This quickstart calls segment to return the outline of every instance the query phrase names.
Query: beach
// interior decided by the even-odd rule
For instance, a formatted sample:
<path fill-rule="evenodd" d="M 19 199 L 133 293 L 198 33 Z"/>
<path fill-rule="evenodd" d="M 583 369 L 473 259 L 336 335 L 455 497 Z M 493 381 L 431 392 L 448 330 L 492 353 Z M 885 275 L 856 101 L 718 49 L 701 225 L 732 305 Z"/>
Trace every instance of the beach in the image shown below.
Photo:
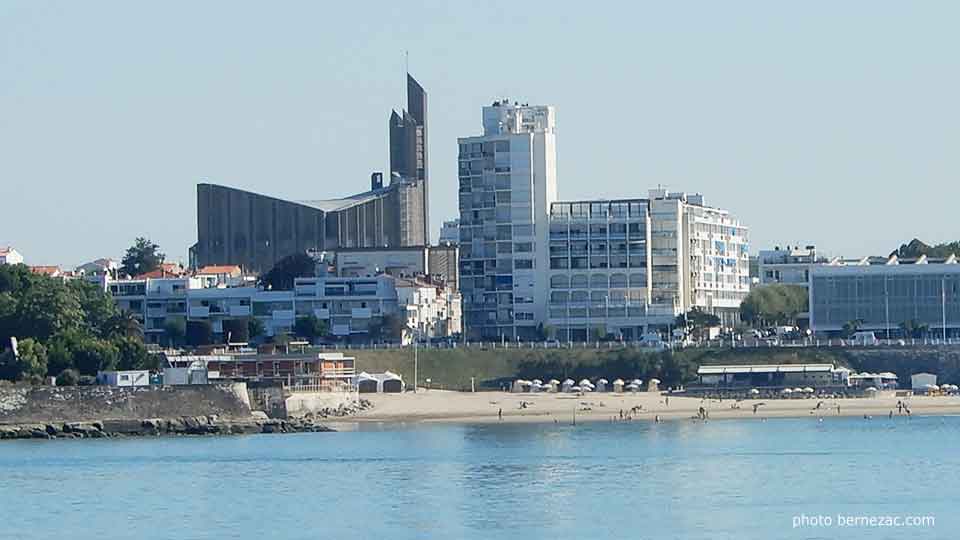
<path fill-rule="evenodd" d="M 898 401 L 904 402 L 912 415 L 960 415 L 960 396 L 920 396 L 898 397 L 892 391 L 868 398 L 826 399 L 808 398 L 800 399 L 722 400 L 672 396 L 654 392 L 624 393 L 590 393 L 583 395 L 556 393 L 461 392 L 420 389 L 417 393 L 391 394 L 363 394 L 363 398 L 372 402 L 373 407 L 343 421 L 352 422 L 557 422 L 569 423 L 585 421 L 620 421 L 623 412 L 623 421 L 653 421 L 658 417 L 663 420 L 696 418 L 703 406 L 709 419 L 736 418 L 757 420 L 776 417 L 887 416 L 892 412 L 896 416 L 901 415 L 897 406 Z"/>

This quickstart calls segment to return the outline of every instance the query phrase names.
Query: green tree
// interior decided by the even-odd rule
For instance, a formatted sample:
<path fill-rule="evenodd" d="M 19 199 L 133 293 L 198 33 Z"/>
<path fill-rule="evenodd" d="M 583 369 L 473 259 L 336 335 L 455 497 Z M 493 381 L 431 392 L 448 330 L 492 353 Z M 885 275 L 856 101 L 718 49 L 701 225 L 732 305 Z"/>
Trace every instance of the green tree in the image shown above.
<path fill-rule="evenodd" d="M 902 322 L 899 326 L 905 337 L 914 338 L 922 338 L 926 336 L 929 331 L 929 326 L 921 323 L 917 319 L 913 319 Z"/>
<path fill-rule="evenodd" d="M 151 357 L 146 348 L 141 340 L 135 337 L 125 336 L 120 336 L 112 339 L 111 342 L 116 348 L 118 353 L 118 361 L 117 366 L 119 370 L 150 369 Z"/>
<path fill-rule="evenodd" d="M 36 377 L 43 377 L 47 371 L 47 351 L 45 346 L 31 338 L 19 341 L 16 355 L 12 349 L 8 349 L 0 358 L 0 379 L 15 380 L 21 380 Z"/>
<path fill-rule="evenodd" d="M 395 314 L 390 314 L 382 317 L 380 322 L 381 328 L 381 334 L 384 339 L 393 340 L 401 340 L 403 332 L 406 328 L 406 323 L 401 317 Z"/>
<path fill-rule="evenodd" d="M 78 371 L 74 369 L 65 369 L 56 376 L 56 382 L 57 386 L 76 386 L 80 380 L 80 375 Z"/>
<path fill-rule="evenodd" d="M 196 347 L 212 344 L 212 327 L 210 322 L 206 320 L 192 320 L 186 322 L 186 342 L 189 346 Z"/>
<path fill-rule="evenodd" d="M 245 343 L 249 341 L 249 321 L 245 318 L 227 319 L 222 320 L 223 339 L 225 343 Z"/>
<path fill-rule="evenodd" d="M 295 334 L 299 337 L 312 341 L 317 338 L 325 336 L 329 331 L 327 323 L 313 315 L 307 315 L 309 316 L 297 318 L 293 329 Z"/>
<path fill-rule="evenodd" d="M 103 289 L 83 280 L 71 280 L 66 285 L 69 293 L 76 298 L 83 313 L 84 321 L 91 332 L 101 337 L 108 337 L 115 334 L 120 335 L 127 335 L 132 329 L 135 334 L 143 335 L 138 324 L 131 314 L 122 315 L 113 298 Z M 136 324 L 135 328 L 130 326 L 131 318 Z"/>
<path fill-rule="evenodd" d="M 939 244 L 931 246 L 915 238 L 908 243 L 901 245 L 898 249 L 892 252 L 891 256 L 895 255 L 899 258 L 917 258 L 923 255 L 933 258 L 946 258 L 954 254 L 960 256 L 960 241 Z"/>
<path fill-rule="evenodd" d="M 311 257 L 304 253 L 299 253 L 284 257 L 277 262 L 274 267 L 260 278 L 260 283 L 265 289 L 278 290 L 292 290 L 294 285 L 295 278 L 302 277 L 314 277 L 316 273 L 316 261 Z"/>
<path fill-rule="evenodd" d="M 248 339 L 255 340 L 265 335 L 266 331 L 264 323 L 259 319 L 255 317 L 248 317 L 246 321 L 248 330 Z"/>
<path fill-rule="evenodd" d="M 95 376 L 99 371 L 109 371 L 117 369 L 119 354 L 118 348 L 113 344 L 107 341 L 95 338 L 87 338 L 78 344 L 78 348 L 73 351 L 75 365 L 79 372 L 83 375 Z"/>
<path fill-rule="evenodd" d="M 807 290 L 801 286 L 782 284 L 773 284 L 759 287 L 752 290 L 742 302 L 740 308 L 741 318 L 754 326 L 764 326 L 778 324 L 796 323 L 797 314 L 808 311 L 808 301 Z"/>
<path fill-rule="evenodd" d="M 841 333 L 841 338 L 846 339 L 852 337 L 860 328 L 862 325 L 862 320 L 852 320 L 847 322 L 842 326 Z"/>
<path fill-rule="evenodd" d="M 72 329 L 85 327 L 84 312 L 79 301 L 62 282 L 48 277 L 34 282 L 20 294 L 15 312 L 8 328 L 14 330 L 10 335 L 21 337 L 32 337 L 45 342 L 54 335 Z"/>
<path fill-rule="evenodd" d="M 168 318 L 164 324 L 164 334 L 167 346 L 174 347 L 180 347 L 185 343 L 186 331 L 186 322 L 184 318 L 180 317 L 176 317 L 172 318 Z"/>
<path fill-rule="evenodd" d="M 129 276 L 137 276 L 157 269 L 164 261 L 165 255 L 159 251 L 159 246 L 144 237 L 138 237 L 135 241 L 134 245 L 128 248 L 121 262 L 121 268 L 122 272 Z"/>

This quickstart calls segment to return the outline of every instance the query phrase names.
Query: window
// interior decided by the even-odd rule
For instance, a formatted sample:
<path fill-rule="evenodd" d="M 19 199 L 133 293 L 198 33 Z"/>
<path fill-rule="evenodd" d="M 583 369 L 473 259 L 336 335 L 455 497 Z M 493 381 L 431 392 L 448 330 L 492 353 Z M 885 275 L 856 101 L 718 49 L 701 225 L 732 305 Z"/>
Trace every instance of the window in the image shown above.
<path fill-rule="evenodd" d="M 528 259 L 518 259 L 514 261 L 516 269 L 533 269 L 533 261 Z"/>

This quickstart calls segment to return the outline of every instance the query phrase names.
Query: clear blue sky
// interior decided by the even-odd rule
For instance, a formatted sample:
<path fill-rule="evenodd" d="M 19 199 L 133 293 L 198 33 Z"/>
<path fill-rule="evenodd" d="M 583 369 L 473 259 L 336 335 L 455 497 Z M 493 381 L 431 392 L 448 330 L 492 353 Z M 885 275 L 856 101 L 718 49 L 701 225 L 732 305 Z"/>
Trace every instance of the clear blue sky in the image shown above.
<path fill-rule="evenodd" d="M 730 209 L 752 228 L 752 250 L 774 245 L 812 243 L 836 255 L 884 254 L 915 236 L 929 242 L 960 239 L 955 213 L 960 192 L 960 2 L 620 2 L 616 3 L 483 1 L 473 2 L 53 2 L 6 0 L 0 8 L 0 244 L 13 243 L 31 263 L 72 265 L 103 256 L 119 257 L 137 235 L 156 240 L 172 260 L 183 260 L 196 237 L 195 183 L 206 180 L 291 199 L 335 197 L 365 190 L 370 172 L 388 168 L 387 121 L 390 108 L 403 105 L 403 50 L 409 50 L 411 70 L 429 92 L 433 238 L 442 220 L 457 216 L 456 138 L 480 132 L 480 107 L 499 96 L 558 107 L 560 198 L 644 196 L 651 185 L 704 193 L 708 203 Z"/>

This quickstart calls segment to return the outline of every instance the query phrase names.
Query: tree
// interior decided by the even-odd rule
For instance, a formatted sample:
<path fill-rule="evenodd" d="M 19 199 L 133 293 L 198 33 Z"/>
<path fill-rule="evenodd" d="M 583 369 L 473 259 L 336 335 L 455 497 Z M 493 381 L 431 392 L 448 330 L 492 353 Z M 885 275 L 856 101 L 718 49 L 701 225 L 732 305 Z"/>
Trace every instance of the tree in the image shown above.
<path fill-rule="evenodd" d="M 845 323 L 844 324 L 841 331 L 841 337 L 844 339 L 850 338 L 858 331 L 862 324 L 862 320 L 852 320 Z"/>
<path fill-rule="evenodd" d="M 112 335 L 143 335 L 139 323 L 131 314 L 122 315 L 113 298 L 101 288 L 89 282 L 82 280 L 71 280 L 66 285 L 69 293 L 76 298 L 84 315 L 84 321 L 91 332 L 101 337 L 108 337 Z"/>
<path fill-rule="evenodd" d="M 316 338 L 326 336 L 329 330 L 327 323 L 312 315 L 307 316 L 298 318 L 295 323 L 293 329 L 295 334 L 300 337 L 312 341 Z"/>
<path fill-rule="evenodd" d="M 134 245 L 127 249 L 121 263 L 121 270 L 130 277 L 135 276 L 156 270 L 164 261 L 165 255 L 159 251 L 159 246 L 144 237 L 138 237 L 135 241 Z"/>
<path fill-rule="evenodd" d="M 83 310 L 79 301 L 62 282 L 51 278 L 44 278 L 32 282 L 30 286 L 20 292 L 12 318 L 4 326 L 12 332 L 6 337 L 7 342 L 10 334 L 20 337 L 32 337 L 44 342 L 56 334 L 69 330 L 86 326 Z"/>
<path fill-rule="evenodd" d="M 808 311 L 808 297 L 807 290 L 801 286 L 782 284 L 773 284 L 759 287 L 752 290 L 742 302 L 740 308 L 741 318 L 755 326 L 763 326 L 777 324 L 795 323 L 797 315 L 802 312 Z"/>
<path fill-rule="evenodd" d="M 255 340 L 265 335 L 266 331 L 264 323 L 259 319 L 255 317 L 250 317 L 246 319 L 248 331 L 248 339 Z"/>
<path fill-rule="evenodd" d="M 21 380 L 33 377 L 43 377 L 47 371 L 47 351 L 44 345 L 30 338 L 19 341 L 16 355 L 11 348 L 0 356 L 0 378 L 10 380 Z"/>
<path fill-rule="evenodd" d="M 118 353 L 118 369 L 122 370 L 145 369 L 150 369 L 150 355 L 141 340 L 135 337 L 122 336 L 114 338 L 111 342 L 117 349 Z"/>
<path fill-rule="evenodd" d="M 164 333 L 168 347 L 178 347 L 184 345 L 186 334 L 186 321 L 181 317 L 168 318 L 164 325 Z"/>
<path fill-rule="evenodd" d="M 902 322 L 899 326 L 905 337 L 916 338 L 924 338 L 929 331 L 929 326 L 921 323 L 915 319 L 912 319 Z"/>
<path fill-rule="evenodd" d="M 74 386 L 80 383 L 80 375 L 78 371 L 74 369 L 65 369 L 56 376 L 56 382 L 57 386 Z"/>
<path fill-rule="evenodd" d="M 295 278 L 302 277 L 314 277 L 316 273 L 316 261 L 311 257 L 304 253 L 299 253 L 284 257 L 277 262 L 274 267 L 260 278 L 260 283 L 265 289 L 278 290 L 289 290 L 293 289 Z"/>
<path fill-rule="evenodd" d="M 210 322 L 206 320 L 196 320 L 194 321 L 187 321 L 186 326 L 186 343 L 190 346 L 195 347 L 212 344 L 212 327 Z"/>
<path fill-rule="evenodd" d="M 223 337 L 225 343 L 245 343 L 249 341 L 249 320 L 245 318 L 240 319 L 225 319 L 222 321 Z"/>
<path fill-rule="evenodd" d="M 393 314 L 383 316 L 380 323 L 381 325 L 381 334 L 383 338 L 390 340 L 400 340 L 406 327 L 405 321 L 400 316 Z"/>
<path fill-rule="evenodd" d="M 892 252 L 891 256 L 896 256 L 899 258 L 917 258 L 923 255 L 933 258 L 946 258 L 953 254 L 960 256 L 960 241 L 939 244 L 931 246 L 915 238 L 908 243 L 901 245 L 898 249 Z"/>
<path fill-rule="evenodd" d="M 111 317 L 103 324 L 101 332 L 102 337 L 109 338 L 123 337 L 136 338 L 142 342 L 143 338 L 143 332 L 141 322 L 130 312 L 125 310 L 115 314 Z"/>
<path fill-rule="evenodd" d="M 75 366 L 82 375 L 95 376 L 98 372 L 114 370 L 117 369 L 119 353 L 118 348 L 110 342 L 95 338 L 87 338 L 78 344 L 78 348 L 73 351 Z"/>

